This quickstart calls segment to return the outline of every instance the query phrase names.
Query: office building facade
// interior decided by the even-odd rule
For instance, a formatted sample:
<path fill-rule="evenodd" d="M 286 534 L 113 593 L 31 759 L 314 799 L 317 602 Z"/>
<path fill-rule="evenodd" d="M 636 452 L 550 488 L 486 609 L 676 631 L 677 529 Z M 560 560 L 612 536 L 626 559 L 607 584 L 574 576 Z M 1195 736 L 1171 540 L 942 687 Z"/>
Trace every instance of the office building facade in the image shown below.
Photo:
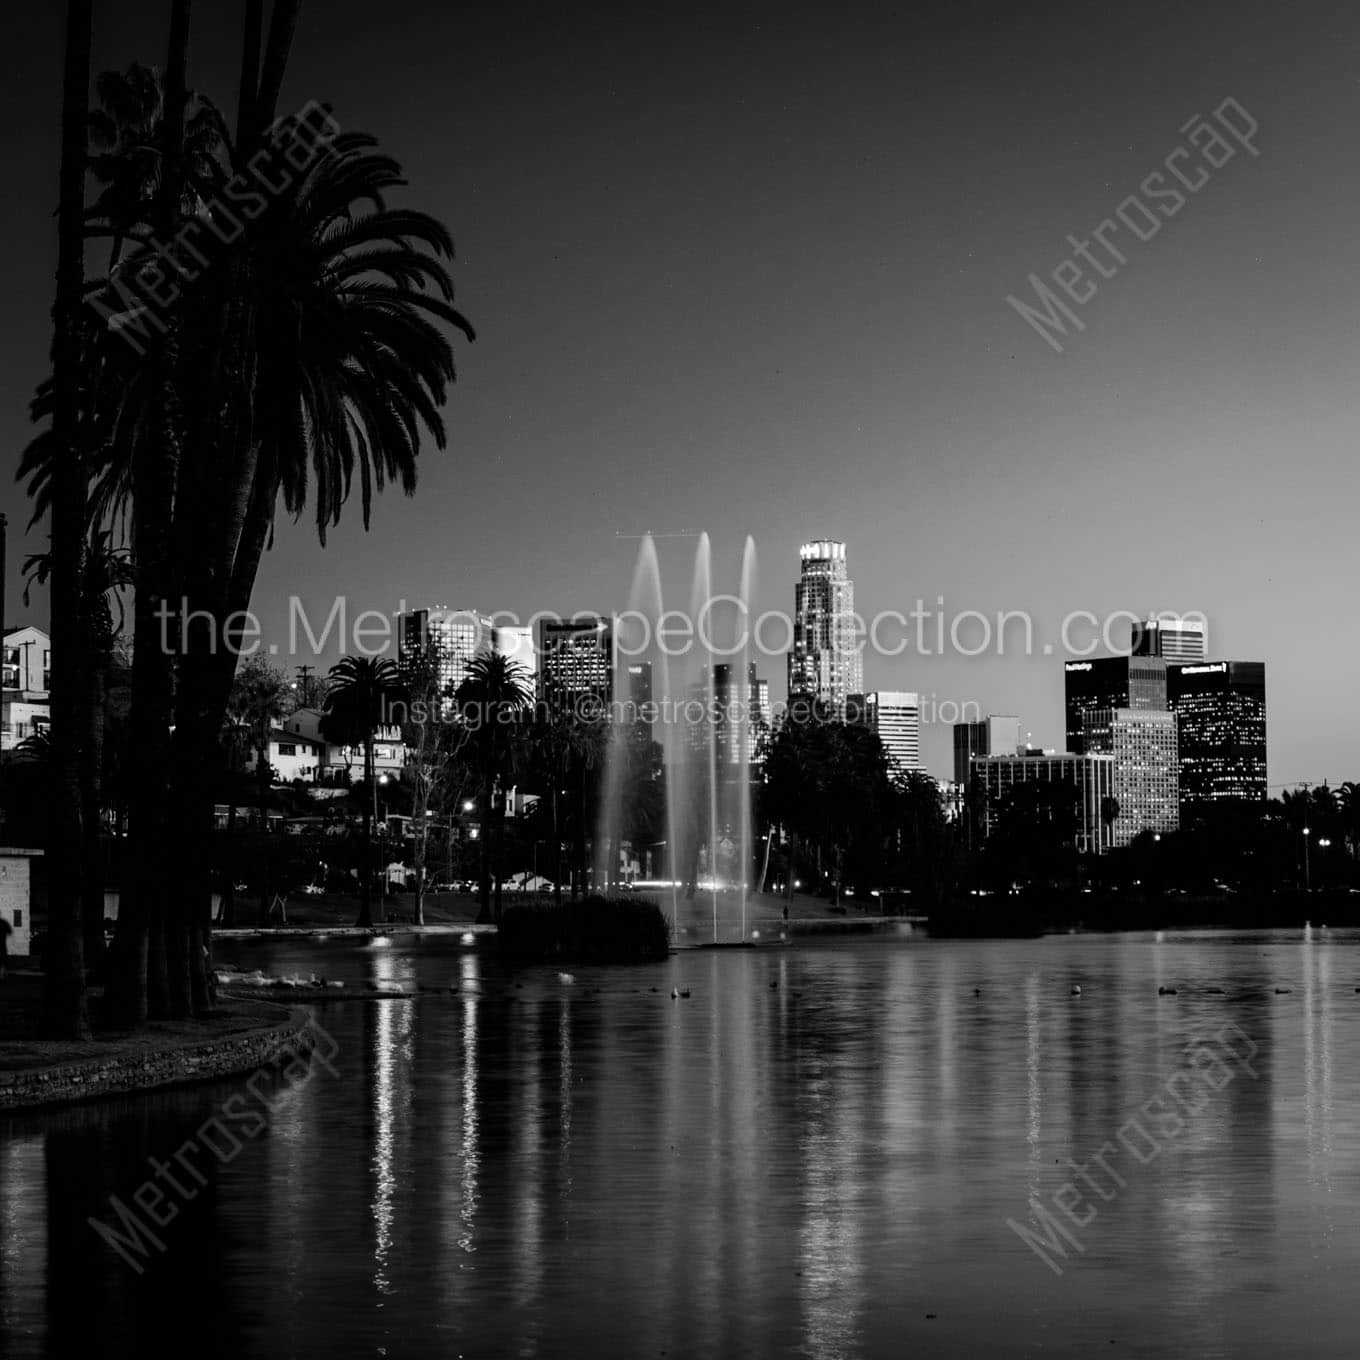
<path fill-rule="evenodd" d="M 467 676 L 472 660 L 479 654 L 493 650 L 494 632 L 491 618 L 472 610 L 455 610 L 440 606 L 419 609 L 400 615 L 398 637 L 399 662 L 406 666 L 425 651 L 436 659 L 441 696 L 449 704 Z"/>
<path fill-rule="evenodd" d="M 887 757 L 890 774 L 896 776 L 921 770 L 920 741 L 920 710 L 919 695 L 913 692 L 878 691 L 860 695 L 852 695 L 847 702 L 848 720 L 861 722 L 873 730 L 879 738 Z"/>
<path fill-rule="evenodd" d="M 1160 834 L 1173 832 L 1179 828 L 1179 775 L 1176 718 L 1167 710 L 1117 708 L 1090 711 L 1086 714 L 1083 746 L 1087 754 L 1104 754 L 1112 757 L 1112 819 L 1102 810 L 1103 819 L 1110 824 L 1110 844 L 1116 848 L 1126 846 L 1142 833 Z"/>
<path fill-rule="evenodd" d="M 608 715 L 613 699 L 614 655 L 612 622 L 602 617 L 581 615 L 569 620 L 542 620 L 539 625 L 539 697 L 549 709 L 560 714 L 572 713 L 584 717 Z"/>
<path fill-rule="evenodd" d="M 1153 618 L 1135 624 L 1133 628 L 1131 654 L 1138 657 L 1156 657 L 1171 663 L 1191 663 L 1204 660 L 1207 656 L 1207 621 L 1191 619 L 1161 619 Z"/>
<path fill-rule="evenodd" d="M 973 789 L 981 793 L 985 830 L 989 835 L 1002 804 L 1015 788 L 1032 783 L 1068 784 L 1075 790 L 1079 811 L 1075 844 L 1081 853 L 1102 853 L 1111 847 L 1112 830 L 1102 816 L 1113 793 L 1114 758 L 1106 754 L 1042 754 L 975 756 L 970 763 L 970 779 Z"/>
<path fill-rule="evenodd" d="M 1265 799 L 1267 787 L 1267 729 L 1265 667 L 1262 662 L 1217 661 L 1172 666 L 1168 674 L 1169 702 L 1177 724 L 1180 769 L 1179 773 L 1182 822 L 1187 824 L 1202 817 L 1213 804 L 1234 800 L 1258 802 Z"/>
<path fill-rule="evenodd" d="M 792 646 L 788 659 L 788 690 L 790 698 L 816 699 L 829 705 L 836 713 L 844 713 L 848 696 L 863 693 L 862 660 L 855 635 L 853 582 L 848 575 L 845 543 L 832 540 L 817 540 L 800 546 L 800 577 L 796 586 Z"/>
<path fill-rule="evenodd" d="M 966 785 L 969 779 L 970 762 L 976 756 L 1008 755 L 1015 754 L 1020 750 L 1019 719 L 1017 715 L 989 715 L 981 720 L 953 724 L 954 784 Z"/>
<path fill-rule="evenodd" d="M 1087 713 L 1114 709 L 1167 710 L 1167 662 L 1157 657 L 1113 656 L 1064 663 L 1066 734 L 1068 750 L 1075 754 L 1083 753 L 1085 720 Z"/>

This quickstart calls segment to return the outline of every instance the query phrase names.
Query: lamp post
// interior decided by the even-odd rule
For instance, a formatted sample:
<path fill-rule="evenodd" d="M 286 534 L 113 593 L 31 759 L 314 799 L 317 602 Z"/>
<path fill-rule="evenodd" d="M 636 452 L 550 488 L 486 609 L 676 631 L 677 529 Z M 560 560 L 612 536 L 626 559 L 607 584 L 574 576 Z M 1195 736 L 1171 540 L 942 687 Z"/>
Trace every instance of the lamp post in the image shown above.
<path fill-rule="evenodd" d="M 379 832 L 380 906 L 385 920 L 386 915 L 385 904 L 387 881 L 387 872 L 385 842 L 386 837 L 385 832 L 386 804 L 385 798 L 381 801 L 382 815 Z M 385 789 L 390 777 L 384 772 L 377 777 L 374 786 L 374 815 L 375 823 L 379 823 L 378 810 L 379 805 L 378 792 L 380 787 Z"/>
<path fill-rule="evenodd" d="M 1311 874 L 1309 845 L 1311 833 L 1311 828 L 1306 825 L 1302 829 L 1304 841 L 1305 875 L 1305 893 L 1311 893 Z"/>

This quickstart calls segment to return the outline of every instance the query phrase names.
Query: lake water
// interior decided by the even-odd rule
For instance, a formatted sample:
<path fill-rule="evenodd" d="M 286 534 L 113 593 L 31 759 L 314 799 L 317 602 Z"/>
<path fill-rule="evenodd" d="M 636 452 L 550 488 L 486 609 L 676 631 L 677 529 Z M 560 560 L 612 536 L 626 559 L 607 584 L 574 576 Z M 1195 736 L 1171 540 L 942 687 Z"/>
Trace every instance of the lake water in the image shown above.
<path fill-rule="evenodd" d="M 294 1088 L 255 1085 L 269 1116 L 239 1080 L 0 1121 L 0 1356 L 211 1354 L 238 1356 L 811 1356 L 1355 1356 L 1360 1318 L 1360 935 L 1318 931 L 948 942 L 907 935 L 681 954 L 649 969 L 508 970 L 453 936 L 358 948 L 352 941 L 221 948 L 243 966 L 460 989 L 398 1001 L 327 1004 L 317 1015 L 337 1046 L 332 1065 Z M 1076 1176 L 1070 1161 L 1087 1170 L 1064 1254 L 1030 1247 L 1006 1220 L 1033 1227 L 1027 1202 L 1049 1205 Z M 117 1251 L 88 1221 L 118 1222 L 109 1196 L 131 1206 L 145 1181 L 163 1245 Z M 171 1166 L 181 1159 L 180 1195 L 152 1165 Z M 1206 1045 L 1225 1044 L 1216 1068 L 1202 1061 Z"/>

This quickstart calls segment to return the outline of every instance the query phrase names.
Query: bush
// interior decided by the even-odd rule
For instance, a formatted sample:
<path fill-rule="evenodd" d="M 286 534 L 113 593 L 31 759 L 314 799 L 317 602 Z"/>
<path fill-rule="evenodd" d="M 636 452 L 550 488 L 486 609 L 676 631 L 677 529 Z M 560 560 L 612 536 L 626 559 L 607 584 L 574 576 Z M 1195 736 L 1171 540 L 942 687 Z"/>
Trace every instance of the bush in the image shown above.
<path fill-rule="evenodd" d="M 520 961 L 545 961 L 579 963 L 634 963 L 663 960 L 669 956 L 670 932 L 667 917 L 655 903 L 635 898 L 608 898 L 596 895 L 557 907 L 550 902 L 507 906 L 497 934 L 501 954 Z"/>

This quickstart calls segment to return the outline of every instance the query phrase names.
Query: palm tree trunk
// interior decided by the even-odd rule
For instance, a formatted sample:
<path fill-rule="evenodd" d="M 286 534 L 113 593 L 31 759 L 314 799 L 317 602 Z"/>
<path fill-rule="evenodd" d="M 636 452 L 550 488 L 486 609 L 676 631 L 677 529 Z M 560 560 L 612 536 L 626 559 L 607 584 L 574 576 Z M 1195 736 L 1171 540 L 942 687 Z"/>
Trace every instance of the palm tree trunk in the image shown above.
<path fill-rule="evenodd" d="M 82 875 L 83 963 L 89 977 L 102 979 L 105 968 L 103 826 L 101 785 L 108 653 L 102 647 L 98 656 L 90 657 L 83 669 L 87 689 L 83 701 L 83 717 L 86 723 L 81 786 L 82 795 L 83 849 Z"/>
<path fill-rule="evenodd" d="M 56 387 L 53 429 L 57 451 L 52 504 L 52 732 L 55 785 L 49 839 L 49 941 L 46 953 L 42 1029 L 49 1036 L 82 1039 L 89 1036 L 80 915 L 82 854 L 81 749 L 80 709 L 86 492 L 79 426 L 85 153 L 93 0 L 69 0 L 66 19 L 61 145 L 58 260 L 52 349 Z"/>
<path fill-rule="evenodd" d="M 131 894 L 124 894 L 115 949 L 116 966 L 110 980 L 111 1010 L 120 1025 L 135 1026 L 150 1016 L 167 1016 L 171 1009 L 170 961 L 184 957 L 184 986 L 172 989 L 187 996 L 187 924 L 170 906 L 164 853 L 170 827 L 168 790 L 171 771 L 170 727 L 173 721 L 173 650 L 178 642 L 174 621 L 176 597 L 171 534 L 180 449 L 176 417 L 175 374 L 177 347 L 173 326 L 156 351 L 161 408 L 156 436 L 141 442 L 133 461 L 134 553 L 137 569 L 134 622 L 133 703 L 129 737 L 136 756 L 130 790 Z M 179 217 L 187 59 L 191 9 L 190 0 L 174 0 L 165 76 L 162 167 L 157 216 L 161 240 L 172 241 Z"/>

